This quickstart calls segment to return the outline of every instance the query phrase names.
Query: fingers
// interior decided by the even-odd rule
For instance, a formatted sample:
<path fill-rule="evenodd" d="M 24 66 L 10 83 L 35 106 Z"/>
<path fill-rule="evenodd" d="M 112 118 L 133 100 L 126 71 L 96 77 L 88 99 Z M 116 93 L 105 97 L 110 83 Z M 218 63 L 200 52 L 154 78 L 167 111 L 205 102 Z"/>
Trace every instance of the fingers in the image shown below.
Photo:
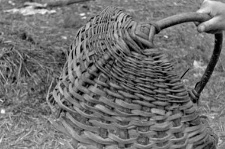
<path fill-rule="evenodd" d="M 199 25 L 197 29 L 199 32 L 203 32 L 214 33 L 218 32 L 218 30 L 221 30 L 225 27 L 223 26 L 222 26 L 220 22 L 224 20 L 219 19 L 221 18 L 219 17 L 215 17 L 213 18 L 208 21 L 204 22 Z"/>
<path fill-rule="evenodd" d="M 212 5 L 210 5 L 211 1 L 209 0 L 204 0 L 204 1 L 201 6 L 201 8 L 196 12 L 200 13 L 204 13 L 209 14 L 211 13 L 211 9 L 213 8 L 209 7 Z"/>
<path fill-rule="evenodd" d="M 199 32 L 203 32 L 212 33 L 222 32 L 222 30 L 225 30 L 225 4 L 221 2 L 214 1 L 208 0 L 204 0 L 204 1 L 201 6 L 201 8 L 196 12 L 200 13 L 204 13 L 210 15 L 212 18 L 209 20 L 205 22 L 199 24 L 195 24 L 199 27 L 197 28 Z"/>

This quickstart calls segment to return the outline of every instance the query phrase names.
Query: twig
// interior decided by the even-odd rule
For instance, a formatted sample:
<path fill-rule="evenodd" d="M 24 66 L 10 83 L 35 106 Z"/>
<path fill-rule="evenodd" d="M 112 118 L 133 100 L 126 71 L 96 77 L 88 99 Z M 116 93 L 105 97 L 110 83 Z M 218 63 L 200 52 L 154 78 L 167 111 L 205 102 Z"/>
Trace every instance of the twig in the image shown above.
<path fill-rule="evenodd" d="M 92 0 L 57 0 L 59 1 L 54 1 L 46 3 L 46 7 L 59 7 L 69 5 L 76 3 L 85 2 L 90 1 Z"/>

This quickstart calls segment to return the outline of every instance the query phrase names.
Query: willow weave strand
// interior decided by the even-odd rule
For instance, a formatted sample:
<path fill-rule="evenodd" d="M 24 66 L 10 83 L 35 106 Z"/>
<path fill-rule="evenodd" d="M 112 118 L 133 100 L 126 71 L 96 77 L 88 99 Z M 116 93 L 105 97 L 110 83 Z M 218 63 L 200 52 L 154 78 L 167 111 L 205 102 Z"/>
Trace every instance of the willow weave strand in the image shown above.
<path fill-rule="evenodd" d="M 92 18 L 87 24 L 80 28 L 71 47 L 68 58 L 59 81 L 52 93 L 52 97 L 49 101 L 53 111 L 57 116 L 59 125 L 61 130 L 73 138 L 77 144 L 83 144 L 97 148 L 144 149 L 214 149 L 218 140 L 217 136 L 213 133 L 206 120 L 199 115 L 197 108 L 190 98 L 188 93 L 179 76 L 173 73 L 173 66 L 160 49 L 154 47 L 152 43 L 148 40 L 149 36 L 145 32 L 151 28 L 151 24 L 141 23 L 134 21 L 131 16 L 119 9 L 112 7 L 108 7 L 98 15 Z"/>

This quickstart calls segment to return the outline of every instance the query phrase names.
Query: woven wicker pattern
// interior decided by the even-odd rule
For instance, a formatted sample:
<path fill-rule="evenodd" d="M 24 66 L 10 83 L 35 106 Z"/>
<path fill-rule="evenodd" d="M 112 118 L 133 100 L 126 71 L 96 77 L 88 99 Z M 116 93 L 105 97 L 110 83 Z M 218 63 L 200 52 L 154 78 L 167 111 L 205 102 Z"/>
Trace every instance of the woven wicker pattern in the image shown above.
<path fill-rule="evenodd" d="M 162 53 L 159 49 L 153 48 L 153 44 L 148 40 L 148 36 L 144 32 L 152 26 L 135 22 L 131 17 L 122 11 L 112 7 L 108 7 L 98 15 L 92 19 L 78 31 L 60 79 L 52 94 L 54 98 L 49 99 L 49 103 L 59 119 L 59 124 L 64 132 L 71 136 L 79 143 L 93 146 L 90 148 L 99 148 L 148 149 L 212 149 L 216 146 L 218 139 L 214 134 L 205 119 L 200 117 L 195 104 L 192 102 L 186 89 L 178 76 L 174 74 L 172 65 Z"/>

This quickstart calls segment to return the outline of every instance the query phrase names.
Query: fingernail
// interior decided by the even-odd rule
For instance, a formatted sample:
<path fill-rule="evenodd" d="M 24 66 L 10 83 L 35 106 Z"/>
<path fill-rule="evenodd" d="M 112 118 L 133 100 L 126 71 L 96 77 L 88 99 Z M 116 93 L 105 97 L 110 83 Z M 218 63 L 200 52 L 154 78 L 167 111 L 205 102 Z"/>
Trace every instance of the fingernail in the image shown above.
<path fill-rule="evenodd" d="M 206 26 L 202 25 L 198 27 L 198 29 L 200 32 L 204 32 L 205 31 L 205 27 Z"/>

